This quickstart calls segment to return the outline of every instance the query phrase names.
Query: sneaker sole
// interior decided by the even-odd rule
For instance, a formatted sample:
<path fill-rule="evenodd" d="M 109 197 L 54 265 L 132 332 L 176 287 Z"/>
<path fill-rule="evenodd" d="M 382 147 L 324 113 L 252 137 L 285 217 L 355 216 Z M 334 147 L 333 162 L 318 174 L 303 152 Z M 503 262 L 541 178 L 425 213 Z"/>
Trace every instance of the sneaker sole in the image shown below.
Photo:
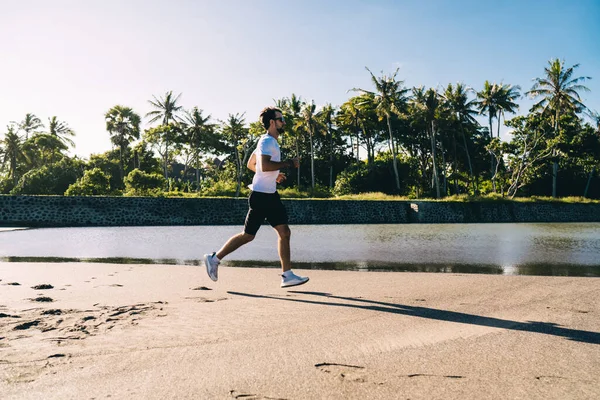
<path fill-rule="evenodd" d="M 309 280 L 307 277 L 306 281 L 299 283 L 283 286 L 280 287 L 282 288 L 288 288 L 302 285 L 308 282 Z"/>
<path fill-rule="evenodd" d="M 215 279 L 210 275 L 209 270 L 208 258 L 206 255 L 204 258 L 205 268 L 206 266 L 206 271 L 210 279 L 215 282 L 218 280 L 218 279 L 219 278 Z"/>

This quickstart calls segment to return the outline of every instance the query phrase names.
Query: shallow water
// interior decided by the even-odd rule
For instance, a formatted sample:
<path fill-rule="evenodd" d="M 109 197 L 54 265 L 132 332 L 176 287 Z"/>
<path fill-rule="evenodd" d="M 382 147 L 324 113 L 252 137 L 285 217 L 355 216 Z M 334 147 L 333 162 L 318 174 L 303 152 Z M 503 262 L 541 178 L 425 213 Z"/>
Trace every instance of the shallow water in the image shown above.
<path fill-rule="evenodd" d="M 559 224 L 410 224 L 376 225 L 292 225 L 292 258 L 296 268 L 312 268 L 316 269 L 480 273 L 522 275 L 600 276 L 600 223 L 563 223 Z M 199 264 L 204 253 L 216 250 L 232 235 L 240 231 L 241 227 L 227 226 L 168 226 L 164 227 L 122 227 L 54 228 L 15 230 L 0 230 L 0 261 L 44 261 L 53 262 L 84 261 L 130 263 Z M 275 232 L 269 226 L 263 226 L 254 241 L 226 258 L 226 265 L 251 267 L 256 266 L 278 267 Z"/>

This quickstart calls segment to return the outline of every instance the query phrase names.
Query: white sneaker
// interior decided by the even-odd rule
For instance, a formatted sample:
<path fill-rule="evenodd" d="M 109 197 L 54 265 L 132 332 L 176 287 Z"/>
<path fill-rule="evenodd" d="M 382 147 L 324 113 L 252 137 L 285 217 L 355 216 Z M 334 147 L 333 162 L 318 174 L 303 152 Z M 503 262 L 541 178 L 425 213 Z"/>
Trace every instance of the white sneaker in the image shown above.
<path fill-rule="evenodd" d="M 284 288 L 296 286 L 301 285 L 309 281 L 309 277 L 303 277 L 296 275 L 292 272 L 290 271 L 289 275 L 287 276 L 282 275 L 281 287 Z"/>
<path fill-rule="evenodd" d="M 212 280 L 216 282 L 218 279 L 218 269 L 220 262 L 216 261 L 215 259 L 216 253 L 214 252 L 211 254 L 205 254 L 204 257 L 204 262 L 206 267 L 207 273 L 211 279 Z"/>

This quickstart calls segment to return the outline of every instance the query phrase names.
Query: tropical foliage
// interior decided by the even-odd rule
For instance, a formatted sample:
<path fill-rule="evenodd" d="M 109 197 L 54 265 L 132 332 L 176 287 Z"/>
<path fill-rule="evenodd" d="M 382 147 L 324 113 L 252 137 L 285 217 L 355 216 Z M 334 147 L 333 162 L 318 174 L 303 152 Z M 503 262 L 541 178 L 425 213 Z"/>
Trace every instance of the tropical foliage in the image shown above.
<path fill-rule="evenodd" d="M 598 112 L 587 108 L 581 96 L 588 88 L 583 84 L 591 77 L 575 75 L 579 65 L 567 66 L 563 60 L 552 59 L 527 91 L 517 85 L 485 80 L 478 90 L 461 82 L 438 87 L 406 87 L 397 70 L 390 74 L 375 74 L 367 68 L 372 85 L 366 88 L 349 88 L 349 98 L 340 105 L 325 104 L 321 106 L 296 94 L 273 100 L 286 119 L 286 131 L 280 139 L 283 158 L 301 157 L 300 169 L 285 171 L 287 178 L 281 185 L 281 195 L 301 197 L 346 196 L 375 192 L 414 198 L 438 198 L 474 195 L 488 195 L 497 197 L 574 196 L 600 198 L 600 118 Z M 197 106 L 187 109 L 181 105 L 181 96 L 169 91 L 148 101 L 148 110 L 135 110 L 124 105 L 116 105 L 104 111 L 105 127 L 114 149 L 82 160 L 69 155 L 76 132 L 64 121 L 52 115 L 45 125 L 36 114 L 27 113 L 20 122 L 10 122 L 0 137 L 0 193 L 19 194 L 158 196 L 162 195 L 217 196 L 245 196 L 253 175 L 245 166 L 264 129 L 259 121 L 248 119 L 244 113 L 230 113 L 225 121 L 214 120 L 208 112 Z M 519 110 L 518 101 L 525 94 L 536 101 L 531 110 Z"/>

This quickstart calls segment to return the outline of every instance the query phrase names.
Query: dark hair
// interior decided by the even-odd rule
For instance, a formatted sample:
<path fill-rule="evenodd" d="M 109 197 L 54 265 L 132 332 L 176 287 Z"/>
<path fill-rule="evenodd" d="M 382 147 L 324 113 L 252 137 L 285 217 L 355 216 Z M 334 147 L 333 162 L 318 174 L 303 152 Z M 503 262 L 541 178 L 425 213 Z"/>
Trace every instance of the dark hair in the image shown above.
<path fill-rule="evenodd" d="M 265 107 L 261 112 L 259 117 L 265 129 L 268 129 L 270 125 L 270 120 L 272 120 L 276 118 L 276 112 L 282 112 L 279 108 L 273 107 Z"/>

